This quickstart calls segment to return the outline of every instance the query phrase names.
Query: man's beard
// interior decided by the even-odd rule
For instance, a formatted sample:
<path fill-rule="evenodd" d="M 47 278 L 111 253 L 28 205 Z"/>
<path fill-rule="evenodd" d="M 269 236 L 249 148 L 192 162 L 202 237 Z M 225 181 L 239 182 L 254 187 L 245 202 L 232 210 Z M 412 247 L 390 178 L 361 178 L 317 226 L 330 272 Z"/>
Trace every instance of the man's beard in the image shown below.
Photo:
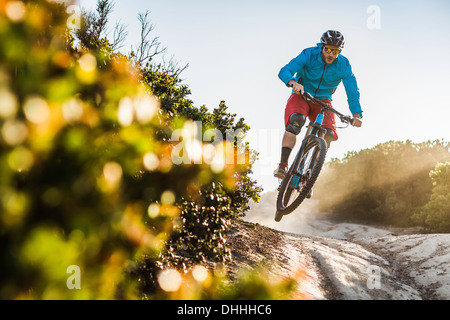
<path fill-rule="evenodd" d="M 322 60 L 326 63 L 328 64 L 332 64 L 336 59 L 337 58 L 330 58 L 330 60 L 329 60 L 325 57 L 323 53 L 321 53 Z"/>

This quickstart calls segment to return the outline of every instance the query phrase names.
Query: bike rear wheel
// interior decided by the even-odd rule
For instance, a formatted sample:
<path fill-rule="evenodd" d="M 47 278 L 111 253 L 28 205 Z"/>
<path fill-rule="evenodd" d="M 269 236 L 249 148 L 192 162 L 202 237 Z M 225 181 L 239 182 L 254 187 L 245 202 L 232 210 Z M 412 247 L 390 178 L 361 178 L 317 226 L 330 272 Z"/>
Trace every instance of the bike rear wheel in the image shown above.
<path fill-rule="evenodd" d="M 299 153 L 287 173 L 281 184 L 277 199 L 277 212 L 275 218 L 276 221 L 280 221 L 282 216 L 290 213 L 298 207 L 306 197 L 311 190 L 314 184 L 317 179 L 325 161 L 327 149 L 326 143 L 323 139 L 316 136 L 313 136 Z"/>

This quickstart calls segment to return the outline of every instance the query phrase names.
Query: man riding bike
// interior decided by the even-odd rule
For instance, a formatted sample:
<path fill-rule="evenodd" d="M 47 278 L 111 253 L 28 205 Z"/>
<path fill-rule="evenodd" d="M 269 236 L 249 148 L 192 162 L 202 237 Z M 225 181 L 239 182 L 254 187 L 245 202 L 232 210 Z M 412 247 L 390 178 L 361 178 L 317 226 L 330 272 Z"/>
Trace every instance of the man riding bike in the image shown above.
<path fill-rule="evenodd" d="M 349 108 L 354 118 L 352 125 L 359 128 L 362 124 L 362 109 L 359 101 L 360 95 L 355 76 L 354 77 L 349 60 L 340 54 L 344 45 L 344 36 L 338 31 L 328 29 L 322 36 L 316 47 L 308 48 L 281 69 L 278 76 L 284 84 L 293 89 L 285 109 L 285 131 L 282 142 L 281 160 L 277 168 L 274 172 L 274 176 L 281 179 L 285 177 L 288 166 L 288 161 L 290 154 L 296 143 L 296 138 L 306 121 L 306 116 L 313 122 L 321 108 L 318 104 L 305 101 L 302 95 L 305 91 L 322 101 L 331 105 L 332 95 L 342 80 L 345 88 L 348 100 Z M 328 149 L 331 142 L 337 140 L 335 114 L 329 111 L 325 113 L 322 127 L 326 129 L 325 139 Z"/>

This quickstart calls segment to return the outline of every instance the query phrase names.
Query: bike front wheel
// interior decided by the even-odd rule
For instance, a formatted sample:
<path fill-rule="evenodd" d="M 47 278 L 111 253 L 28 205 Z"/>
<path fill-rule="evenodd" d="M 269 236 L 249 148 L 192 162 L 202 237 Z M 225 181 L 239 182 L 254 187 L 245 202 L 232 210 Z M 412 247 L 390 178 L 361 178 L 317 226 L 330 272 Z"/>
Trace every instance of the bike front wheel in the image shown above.
<path fill-rule="evenodd" d="M 317 179 L 325 161 L 327 149 L 326 142 L 321 138 L 313 135 L 303 149 L 299 151 L 299 153 L 287 173 L 281 184 L 277 199 L 277 214 L 274 220 L 278 221 L 281 219 L 281 215 L 285 215 L 290 213 L 298 207 L 306 197 L 311 190 L 314 184 Z"/>

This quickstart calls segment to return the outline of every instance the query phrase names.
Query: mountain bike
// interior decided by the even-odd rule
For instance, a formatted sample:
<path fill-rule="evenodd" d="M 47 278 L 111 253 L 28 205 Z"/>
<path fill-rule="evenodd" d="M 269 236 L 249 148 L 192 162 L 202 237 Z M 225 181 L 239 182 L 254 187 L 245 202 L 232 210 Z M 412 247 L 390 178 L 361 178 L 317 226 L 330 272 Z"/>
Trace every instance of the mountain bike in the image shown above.
<path fill-rule="evenodd" d="M 288 215 L 293 211 L 309 196 L 313 186 L 317 179 L 324 163 L 327 151 L 327 146 L 324 137 L 326 131 L 322 126 L 325 111 L 330 111 L 336 114 L 342 122 L 347 124 L 347 126 L 353 122 L 353 118 L 342 114 L 336 110 L 330 105 L 315 98 L 306 91 L 303 96 L 307 102 L 313 102 L 320 105 L 321 109 L 314 122 L 310 122 L 299 150 L 294 160 L 280 184 L 277 199 L 277 210 L 275 216 L 275 221 L 279 222 L 284 215 Z"/>

